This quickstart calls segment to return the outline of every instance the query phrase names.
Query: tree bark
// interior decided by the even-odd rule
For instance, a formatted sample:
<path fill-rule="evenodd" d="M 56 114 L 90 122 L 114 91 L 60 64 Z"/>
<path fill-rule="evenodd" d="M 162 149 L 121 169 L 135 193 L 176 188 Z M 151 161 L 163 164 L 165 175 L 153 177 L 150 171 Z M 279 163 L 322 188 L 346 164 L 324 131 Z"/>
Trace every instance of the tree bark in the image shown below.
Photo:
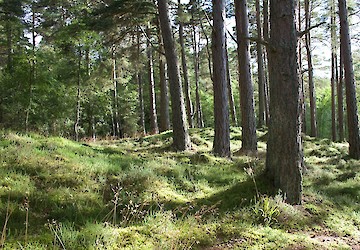
<path fill-rule="evenodd" d="M 263 48 L 262 44 L 259 42 L 257 42 L 257 56 L 258 76 L 258 80 L 259 102 L 259 109 L 258 126 L 261 127 L 265 125 L 266 116 L 265 107 L 265 74 L 264 67 Z M 256 8 L 256 15 L 257 33 L 257 37 L 259 41 L 263 40 L 262 31 L 261 19 L 260 0 L 256 0 L 255 2 Z"/>
<path fill-rule="evenodd" d="M 315 86 L 313 78 L 313 66 L 312 62 L 311 43 L 311 36 L 310 29 L 305 35 L 305 45 L 307 54 L 308 74 L 309 93 L 310 103 L 310 115 L 311 131 L 310 135 L 314 137 L 318 136 L 317 135 L 317 131 L 316 110 L 316 101 Z M 308 30 L 311 26 L 310 5 L 309 0 L 305 0 L 305 21 L 306 25 L 305 30 Z"/>
<path fill-rule="evenodd" d="M 75 136 L 75 140 L 78 141 L 79 141 L 80 120 L 81 112 L 81 67 L 82 53 L 81 48 L 79 48 L 78 63 L 77 88 L 77 97 L 76 112 L 74 128 Z"/>
<path fill-rule="evenodd" d="M 302 56 L 302 52 L 303 42 L 301 36 L 298 40 L 298 66 L 300 85 L 301 87 L 300 92 L 300 96 L 302 123 L 302 131 L 305 135 L 307 130 L 306 121 L 306 100 L 305 96 L 304 77 L 303 71 Z M 297 2 L 298 7 L 297 18 L 298 16 L 297 22 L 298 20 L 298 30 L 302 30 L 302 17 L 300 0 L 298 0 L 298 4 Z"/>
<path fill-rule="evenodd" d="M 118 88 L 117 75 L 117 70 L 116 57 L 114 53 L 113 58 L 113 72 L 112 70 L 113 75 L 113 79 L 114 97 L 113 95 L 114 101 L 114 116 L 115 132 L 115 136 L 120 137 L 121 137 L 121 130 L 119 112 L 118 94 L 117 92 Z"/>
<path fill-rule="evenodd" d="M 355 82 L 353 67 L 351 47 L 351 43 L 349 31 L 348 15 L 347 11 L 346 0 L 338 0 L 339 6 L 340 30 L 340 45 L 343 57 L 344 70 L 346 93 L 347 116 L 348 124 L 348 132 L 349 152 L 349 156 L 355 159 L 360 159 L 360 143 L 359 126 L 357 106 L 357 102 Z"/>
<path fill-rule="evenodd" d="M 301 135 L 300 85 L 298 80 L 297 49 L 296 51 L 297 39 L 297 35 L 295 23 L 295 0 L 270 0 L 270 34 L 269 69 L 270 91 L 271 98 L 270 103 L 270 114 L 271 114 L 267 147 L 266 162 L 266 172 L 269 178 L 273 183 L 275 187 L 281 190 L 287 202 L 291 204 L 300 204 L 302 199 L 302 167 L 303 159 Z"/>
<path fill-rule="evenodd" d="M 212 58 L 210 46 L 210 40 L 207 34 L 206 33 L 204 26 L 202 22 L 202 19 L 200 19 L 200 22 L 201 28 L 203 32 L 205 38 L 206 44 L 207 59 L 208 63 L 209 73 L 211 79 L 213 82 L 213 78 L 212 63 L 211 58 Z"/>
<path fill-rule="evenodd" d="M 194 128 L 193 121 L 193 108 L 191 98 L 190 88 L 187 65 L 185 48 L 184 35 L 184 28 L 183 24 L 181 20 L 179 20 L 179 41 L 181 49 L 181 56 L 182 68 L 184 84 L 185 96 L 186 109 L 188 122 L 190 128 Z M 182 1 L 178 0 L 178 13 L 179 19 L 181 19 L 183 14 L 183 10 L 182 7 L 181 2 Z"/>
<path fill-rule="evenodd" d="M 154 70 L 153 59 L 153 54 L 152 45 L 151 45 L 149 40 L 147 40 L 147 47 L 148 67 L 148 73 L 149 87 L 150 107 L 150 119 L 151 133 L 154 134 L 158 134 L 159 132 L 158 124 L 157 119 L 156 103 L 155 90 Z M 151 38 L 150 29 L 148 26 L 147 32 L 147 36 L 149 39 Z"/>
<path fill-rule="evenodd" d="M 270 124 L 269 123 L 270 117 L 269 107 L 270 97 L 269 93 L 268 74 L 268 49 L 269 48 L 265 47 L 264 56 L 264 66 L 266 70 L 265 71 L 265 83 L 264 81 L 265 87 L 265 101 L 264 99 L 265 105 L 265 112 L 266 118 L 265 116 L 266 125 Z M 269 39 L 269 16 L 268 12 L 269 10 L 268 0 L 263 0 L 263 39 L 266 41 L 270 40 Z"/>
<path fill-rule="evenodd" d="M 214 103 L 215 136 L 214 137 L 213 150 L 215 155 L 222 157 L 230 157 L 230 135 L 229 120 L 228 97 L 228 93 L 226 79 L 225 32 L 224 22 L 225 16 L 225 0 L 213 0 L 213 21 L 212 44 L 213 68 Z"/>
<path fill-rule="evenodd" d="M 336 24 L 335 5 L 334 0 L 332 0 L 331 3 L 331 8 L 330 12 L 331 20 L 331 70 L 331 103 L 332 125 L 332 141 L 336 141 L 337 134 L 336 125 L 336 86 L 338 86 L 337 81 L 338 81 L 337 70 L 337 49 L 336 40 L 337 42 L 336 35 Z"/>
<path fill-rule="evenodd" d="M 173 36 L 171 29 L 171 25 L 168 12 L 168 7 L 167 0 L 158 0 L 158 8 L 160 24 L 161 29 L 164 43 L 165 55 L 167 60 L 169 81 L 170 87 L 170 91 L 172 106 L 173 137 L 173 149 L 181 151 L 186 150 L 191 148 L 191 144 L 186 117 L 184 102 L 178 58 L 177 58 Z"/>
<path fill-rule="evenodd" d="M 235 0 L 235 8 L 236 26 L 237 34 L 238 52 L 239 74 L 240 103 L 241 109 L 242 140 L 242 151 L 257 151 L 256 121 L 254 107 L 253 87 L 251 79 L 250 57 L 249 52 L 249 40 L 247 39 L 249 36 L 248 25 L 249 25 L 246 0 Z"/>

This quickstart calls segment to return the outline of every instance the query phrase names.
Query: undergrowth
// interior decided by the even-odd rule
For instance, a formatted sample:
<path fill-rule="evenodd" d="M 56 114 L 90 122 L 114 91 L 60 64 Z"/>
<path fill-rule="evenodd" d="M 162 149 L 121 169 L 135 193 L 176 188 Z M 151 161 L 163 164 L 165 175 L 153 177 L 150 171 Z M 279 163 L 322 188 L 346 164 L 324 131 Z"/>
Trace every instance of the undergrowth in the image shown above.
<path fill-rule="evenodd" d="M 293 249 L 314 248 L 325 249 L 352 248 L 360 243 L 360 163 L 346 156 L 348 146 L 344 143 L 337 143 L 305 137 L 304 201 L 302 206 L 290 206 L 283 201 L 279 190 L 272 190 L 263 173 L 266 144 L 266 131 L 259 131 L 259 154 L 254 156 L 239 155 L 235 153 L 241 146 L 241 128 L 231 128 L 231 143 L 234 153 L 232 160 L 218 158 L 211 155 L 213 131 L 209 129 L 191 129 L 193 149 L 182 153 L 171 151 L 171 132 L 137 139 L 112 140 L 93 143 L 77 143 L 60 137 L 45 137 L 35 134 L 22 134 L 6 131 L 0 131 L 0 219 L 1 233 L 0 248 L 9 249 L 241 249 L 247 248 L 260 249 Z"/>

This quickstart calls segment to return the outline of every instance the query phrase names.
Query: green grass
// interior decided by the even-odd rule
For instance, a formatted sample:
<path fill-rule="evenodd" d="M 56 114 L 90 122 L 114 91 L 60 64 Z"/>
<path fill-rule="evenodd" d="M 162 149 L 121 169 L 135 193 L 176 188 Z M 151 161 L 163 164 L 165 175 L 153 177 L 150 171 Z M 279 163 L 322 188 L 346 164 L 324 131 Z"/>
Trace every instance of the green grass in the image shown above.
<path fill-rule="evenodd" d="M 90 143 L 77 143 L 60 137 L 45 137 L 35 134 L 26 135 L 0 130 L 0 227 L 5 229 L 0 241 L 4 249 L 210 249 L 316 249 L 350 249 L 360 244 L 360 162 L 349 159 L 346 155 L 348 148 L 347 143 L 338 143 L 306 137 L 304 142 L 306 171 L 304 175 L 304 202 L 302 206 L 290 206 L 284 203 L 277 190 L 272 189 L 263 174 L 266 145 L 266 131 L 258 131 L 259 141 L 259 154 L 255 156 L 239 156 L 235 153 L 241 146 L 241 128 L 231 128 L 231 143 L 234 155 L 231 160 L 214 157 L 211 153 L 213 134 L 211 129 L 191 129 L 193 149 L 187 152 L 174 152 L 170 150 L 171 132 L 137 139 L 128 139 Z M 28 233 L 25 225 L 28 214 Z"/>

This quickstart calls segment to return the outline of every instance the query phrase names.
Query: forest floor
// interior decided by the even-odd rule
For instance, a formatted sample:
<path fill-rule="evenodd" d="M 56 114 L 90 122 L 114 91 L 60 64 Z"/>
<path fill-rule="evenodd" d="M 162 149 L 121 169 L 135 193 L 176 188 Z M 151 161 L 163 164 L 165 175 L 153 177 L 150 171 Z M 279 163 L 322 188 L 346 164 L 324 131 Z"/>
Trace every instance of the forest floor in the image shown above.
<path fill-rule="evenodd" d="M 211 129 L 191 130 L 193 149 L 186 152 L 172 152 L 170 146 L 172 141 L 170 132 L 136 139 L 108 140 L 78 143 L 59 137 L 45 137 L 35 134 L 26 135 L 7 131 L 0 131 L 0 223 L 1 229 L 0 248 L 10 249 L 233 249 L 360 249 L 360 162 L 347 157 L 348 144 L 344 143 L 334 143 L 329 140 L 304 137 L 304 148 L 306 169 L 304 176 L 303 204 L 298 206 L 287 206 L 278 190 L 272 189 L 263 174 L 266 148 L 266 132 L 258 130 L 259 142 L 259 154 L 250 156 L 240 155 L 236 152 L 241 146 L 241 128 L 231 128 L 231 147 L 234 151 L 232 159 L 217 158 L 211 154 L 213 134 Z"/>

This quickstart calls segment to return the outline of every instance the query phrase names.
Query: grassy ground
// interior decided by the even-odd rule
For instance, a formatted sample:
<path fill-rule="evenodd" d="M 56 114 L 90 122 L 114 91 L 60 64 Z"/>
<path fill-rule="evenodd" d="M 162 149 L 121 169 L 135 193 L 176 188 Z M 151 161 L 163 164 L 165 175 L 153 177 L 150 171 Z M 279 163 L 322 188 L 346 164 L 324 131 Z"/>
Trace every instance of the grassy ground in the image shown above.
<path fill-rule="evenodd" d="M 0 244 L 6 249 L 240 249 L 248 248 L 257 249 L 356 249 L 360 244 L 360 162 L 346 158 L 347 144 L 305 138 L 305 161 L 307 169 L 304 175 L 304 202 L 302 206 L 289 206 L 283 202 L 277 190 L 272 190 L 262 174 L 264 167 L 266 139 L 265 132 L 259 132 L 259 154 L 255 156 L 234 156 L 232 160 L 217 158 L 211 154 L 213 131 L 208 129 L 190 131 L 194 146 L 192 151 L 180 153 L 170 151 L 171 133 L 165 133 L 140 139 L 126 139 L 118 141 L 101 141 L 94 143 L 78 143 L 58 137 L 47 138 L 35 134 L 25 135 L 9 132 L 0 131 L 0 225 L 2 230 Z M 241 129 L 231 128 L 232 149 L 239 149 L 241 145 Z"/>

